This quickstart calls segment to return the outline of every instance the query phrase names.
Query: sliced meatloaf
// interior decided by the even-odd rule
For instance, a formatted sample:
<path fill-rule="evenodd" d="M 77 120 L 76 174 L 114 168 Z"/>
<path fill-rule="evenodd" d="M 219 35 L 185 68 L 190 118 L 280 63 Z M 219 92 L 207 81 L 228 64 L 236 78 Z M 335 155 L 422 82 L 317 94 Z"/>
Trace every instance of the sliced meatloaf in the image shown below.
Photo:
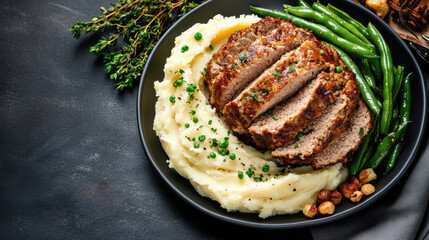
<path fill-rule="evenodd" d="M 250 84 L 245 90 L 232 101 L 226 105 L 223 111 L 223 116 L 233 132 L 240 136 L 249 136 L 248 129 L 254 119 L 280 102 L 286 99 L 295 93 L 301 88 L 310 80 L 317 76 L 320 72 L 329 68 L 330 66 L 338 64 L 339 58 L 335 50 L 331 47 L 326 45 L 318 40 L 310 40 L 305 42 L 298 48 L 286 54 L 278 61 Z"/>
<path fill-rule="evenodd" d="M 282 21 L 279 27 L 273 30 L 266 35 L 262 35 L 243 51 L 234 57 L 232 61 L 228 62 L 224 67 L 222 72 L 212 81 L 213 87 L 213 91 L 210 95 L 210 100 L 218 111 L 222 112 L 224 105 L 232 100 L 236 96 L 253 80 L 286 53 L 298 47 L 305 41 L 310 39 L 314 39 L 314 35 L 305 30 L 298 28 L 289 21 Z"/>
<path fill-rule="evenodd" d="M 314 158 L 311 164 L 314 169 L 319 169 L 323 167 L 328 165 L 332 165 L 340 162 L 345 163 L 349 161 L 352 154 L 359 146 L 368 132 L 372 127 L 372 123 L 371 114 L 364 102 L 360 100 L 358 104 L 359 107 L 354 110 L 350 115 L 348 124 L 347 129 L 337 140 L 331 143 L 328 147 L 324 149 L 318 154 Z"/>
<path fill-rule="evenodd" d="M 231 62 L 235 56 L 236 56 L 252 43 L 260 36 L 262 36 L 266 34 L 272 30 L 280 26 L 280 23 L 284 20 L 267 17 L 253 24 L 249 27 L 236 32 L 231 35 L 227 41 L 212 57 L 210 61 L 207 66 L 207 71 L 205 81 L 205 83 L 209 90 L 209 94 L 212 95 L 213 93 L 212 80 L 214 80 L 218 75 L 224 71 L 224 66 Z"/>
<path fill-rule="evenodd" d="M 256 146 L 263 149 L 272 149 L 289 144 L 295 140 L 298 133 L 302 131 L 306 127 L 317 117 L 318 117 L 335 98 L 335 90 L 340 87 L 339 81 L 334 77 L 339 74 L 322 72 L 310 83 L 289 100 L 280 105 L 276 106 L 273 110 L 257 118 L 249 129 L 251 135 Z"/>
<path fill-rule="evenodd" d="M 343 76 L 347 75 L 352 76 L 350 80 L 333 103 L 327 107 L 325 111 L 306 128 L 302 132 L 303 135 L 293 143 L 279 148 L 272 152 L 272 156 L 286 162 L 291 165 L 297 165 L 301 160 L 304 163 L 308 163 L 313 157 L 316 154 L 328 146 L 333 141 L 339 138 L 342 133 L 346 130 L 345 122 L 349 114 L 355 107 L 359 99 L 359 91 L 358 86 L 354 80 L 352 73 L 343 72 L 342 74 L 336 75 L 341 79 L 347 79 Z"/>

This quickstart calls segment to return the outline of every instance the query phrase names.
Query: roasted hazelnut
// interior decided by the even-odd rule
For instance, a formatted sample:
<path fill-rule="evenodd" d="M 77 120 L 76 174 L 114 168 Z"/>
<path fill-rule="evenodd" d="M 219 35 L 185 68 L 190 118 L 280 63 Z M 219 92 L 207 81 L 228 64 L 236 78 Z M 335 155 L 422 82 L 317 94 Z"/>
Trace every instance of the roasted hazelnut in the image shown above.
<path fill-rule="evenodd" d="M 329 201 L 327 201 L 322 203 L 321 203 L 318 208 L 319 212 L 320 213 L 322 214 L 326 214 L 330 215 L 334 213 L 335 209 L 335 207 L 333 203 Z"/>
<path fill-rule="evenodd" d="M 359 179 L 362 184 L 364 184 L 376 179 L 378 177 L 372 168 L 368 168 L 363 170 L 359 173 Z"/>
<path fill-rule="evenodd" d="M 342 194 L 337 190 L 333 190 L 330 194 L 330 196 L 329 201 L 333 203 L 335 205 L 339 204 L 341 202 L 342 198 Z"/>
<path fill-rule="evenodd" d="M 359 179 L 354 176 L 352 176 L 351 180 L 350 178 L 350 183 L 356 185 L 356 186 L 358 189 L 362 187 L 362 184 L 359 180 Z"/>
<path fill-rule="evenodd" d="M 361 189 L 362 193 L 367 196 L 375 192 L 375 187 L 373 185 L 368 183 L 369 184 L 364 184 Z"/>
<path fill-rule="evenodd" d="M 344 183 L 340 186 L 340 190 L 342 194 L 345 198 L 350 198 L 353 193 L 358 190 L 357 186 L 355 184 L 347 183 L 348 182 Z"/>
<path fill-rule="evenodd" d="M 328 190 L 323 190 L 318 194 L 317 201 L 320 203 L 324 202 L 329 200 L 331 192 Z"/>
<path fill-rule="evenodd" d="M 363 195 L 364 194 L 360 191 L 356 191 L 350 196 L 350 200 L 353 202 L 359 202 L 361 199 Z"/>
<path fill-rule="evenodd" d="M 314 216 L 318 214 L 318 210 L 315 203 L 310 203 L 312 204 L 306 204 L 303 208 L 303 214 L 308 218 L 314 218 Z"/>

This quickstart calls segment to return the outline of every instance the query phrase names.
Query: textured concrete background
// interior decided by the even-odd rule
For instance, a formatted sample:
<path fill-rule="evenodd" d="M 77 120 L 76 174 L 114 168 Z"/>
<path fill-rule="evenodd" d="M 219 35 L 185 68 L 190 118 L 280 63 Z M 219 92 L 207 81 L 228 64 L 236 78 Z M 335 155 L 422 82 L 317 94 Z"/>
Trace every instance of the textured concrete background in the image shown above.
<path fill-rule="evenodd" d="M 75 21 L 88 19 L 98 15 L 100 6 L 108 7 L 111 0 L 38 0 L 22 0 L 18 1 L 4 0 L 0 6 L 0 79 L 0 239 L 180 239 L 273 238 L 299 236 L 305 239 L 311 238 L 308 230 L 282 231 L 271 231 L 243 228 L 215 220 L 190 206 L 173 193 L 157 174 L 145 155 L 138 135 L 136 111 L 137 86 L 132 92 L 117 93 L 104 71 L 101 60 L 88 52 L 88 47 L 95 43 L 97 34 L 85 35 L 76 41 L 68 30 Z"/>
<path fill-rule="evenodd" d="M 136 110 L 137 89 L 119 94 L 104 72 L 101 60 L 88 52 L 89 46 L 93 45 L 99 35 L 92 34 L 75 41 L 68 30 L 73 23 L 79 20 L 87 20 L 99 14 L 98 7 L 103 6 L 107 7 L 112 0 L 21 0 L 17 1 L 3 0 L 0 6 L 0 209 L 0 239 L 305 239 L 312 239 L 308 229 L 273 231 L 245 228 L 218 221 L 194 209 L 173 193 L 157 174 L 145 155 L 138 136 Z M 423 65 L 426 79 L 428 79 L 428 65 Z"/>

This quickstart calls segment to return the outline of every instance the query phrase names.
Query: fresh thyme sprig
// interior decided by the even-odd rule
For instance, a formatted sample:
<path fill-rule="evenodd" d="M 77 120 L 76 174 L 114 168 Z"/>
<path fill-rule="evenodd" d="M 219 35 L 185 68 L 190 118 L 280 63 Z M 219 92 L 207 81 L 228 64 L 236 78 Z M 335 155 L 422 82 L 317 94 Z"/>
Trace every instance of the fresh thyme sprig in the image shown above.
<path fill-rule="evenodd" d="M 75 38 L 79 38 L 82 32 L 88 33 L 93 32 L 101 32 L 108 33 L 108 37 L 103 35 L 94 46 L 90 47 L 89 51 L 96 55 L 102 55 L 105 67 L 105 71 L 110 74 L 110 79 L 114 80 L 116 89 L 120 90 L 133 87 L 134 81 L 140 77 L 146 62 L 152 50 L 164 32 L 179 18 L 204 1 L 204 0 L 138 0 L 119 0 L 119 3 L 114 4 L 108 9 L 101 7 L 102 16 L 92 18 L 89 22 L 78 21 L 69 29 L 73 34 Z M 125 42 L 119 49 L 115 46 L 120 38 Z"/>

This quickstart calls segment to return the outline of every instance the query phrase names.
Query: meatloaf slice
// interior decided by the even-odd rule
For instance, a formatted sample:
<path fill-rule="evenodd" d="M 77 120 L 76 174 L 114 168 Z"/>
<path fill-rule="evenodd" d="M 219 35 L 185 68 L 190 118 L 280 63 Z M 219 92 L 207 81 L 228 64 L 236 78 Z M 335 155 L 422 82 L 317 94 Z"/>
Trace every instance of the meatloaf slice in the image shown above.
<path fill-rule="evenodd" d="M 236 96 L 252 81 L 287 52 L 291 51 L 299 46 L 305 41 L 309 39 L 314 39 L 314 35 L 306 30 L 298 28 L 289 21 L 282 21 L 279 27 L 273 30 L 266 35 L 262 35 L 242 52 L 234 57 L 233 61 L 225 65 L 222 73 L 217 76 L 212 82 L 213 86 L 213 92 L 210 96 L 210 102 L 214 105 L 218 112 L 222 112 L 224 106 Z"/>
<path fill-rule="evenodd" d="M 283 20 L 277 18 L 267 17 L 253 24 L 249 27 L 241 30 L 234 33 L 230 36 L 225 44 L 213 55 L 207 67 L 207 71 L 205 81 L 205 83 L 209 90 L 209 93 L 212 94 L 213 92 L 212 82 L 219 74 L 223 72 L 225 65 L 232 61 L 232 59 L 236 56 L 257 39 L 258 37 L 266 34 L 272 30 L 278 27 Z"/>
<path fill-rule="evenodd" d="M 333 141 L 339 138 L 342 133 L 346 130 L 345 122 L 349 114 L 355 107 L 359 99 L 359 94 L 358 86 L 353 78 L 353 74 L 346 69 L 345 72 L 336 75 L 338 80 L 340 81 L 348 78 L 344 76 L 350 76 L 349 80 L 344 88 L 340 93 L 339 97 L 335 99 L 334 103 L 328 106 L 325 111 L 308 126 L 303 132 L 303 136 L 292 144 L 279 148 L 272 152 L 272 156 L 292 165 L 297 165 L 300 161 L 304 162 L 300 164 L 307 164 L 311 160 L 313 156 L 328 146 Z"/>
<path fill-rule="evenodd" d="M 294 96 L 294 97 L 257 118 L 249 129 L 251 135 L 256 146 L 263 149 L 272 149 L 286 145 L 292 142 L 296 139 L 296 135 L 311 123 L 314 119 L 320 115 L 335 98 L 334 92 L 339 84 L 332 78 L 334 74 L 323 72 L 318 75 L 316 79 L 312 81 Z"/>
<path fill-rule="evenodd" d="M 360 108 L 355 108 L 355 110 L 350 114 L 347 129 L 336 141 L 331 143 L 330 145 L 315 156 L 311 164 L 314 169 L 319 169 L 325 166 L 329 165 L 333 165 L 340 162 L 345 163 L 349 161 L 352 154 L 359 146 L 368 132 L 372 127 L 372 123 L 371 114 L 369 110 L 365 104 L 360 100 L 358 104 Z"/>
<path fill-rule="evenodd" d="M 250 84 L 239 96 L 225 106 L 223 112 L 223 116 L 233 132 L 240 136 L 249 136 L 248 129 L 254 119 L 266 111 L 295 93 L 309 81 L 315 77 L 322 71 L 330 67 L 332 64 L 337 65 L 339 58 L 335 50 L 331 47 L 326 45 L 318 40 L 310 40 L 305 42 L 298 48 L 286 54 L 278 61 Z"/>

